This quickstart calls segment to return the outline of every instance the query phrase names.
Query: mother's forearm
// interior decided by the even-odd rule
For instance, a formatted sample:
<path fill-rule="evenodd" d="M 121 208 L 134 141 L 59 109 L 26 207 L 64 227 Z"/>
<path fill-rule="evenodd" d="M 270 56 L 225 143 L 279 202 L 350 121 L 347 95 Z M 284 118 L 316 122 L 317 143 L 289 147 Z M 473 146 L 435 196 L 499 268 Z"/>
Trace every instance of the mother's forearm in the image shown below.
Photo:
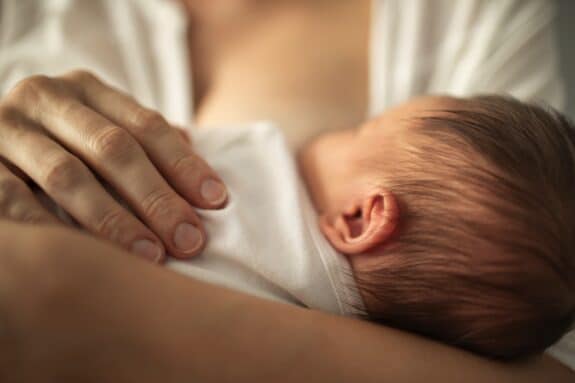
<path fill-rule="evenodd" d="M 60 229 L 42 229 L 0 224 L 0 310 L 7 312 L 8 343 L 0 344 L 0 356 L 9 347 L 13 362 L 0 367 L 15 380 L 28 381 L 73 378 L 80 381 L 149 382 L 165 381 L 178 382 L 243 382 L 347 382 L 351 381 L 374 382 L 493 382 L 568 382 L 572 378 L 567 370 L 544 359 L 513 365 L 498 364 L 400 332 L 349 319 L 266 301 L 187 278 L 138 259 L 108 244 Z"/>
<path fill-rule="evenodd" d="M 0 289 L 3 293 L 0 305 L 7 314 L 7 341 L 0 346 L 2 353 L 11 354 L 12 361 L 4 367 L 4 375 L 19 381 L 68 379 L 123 382 L 128 381 L 148 382 L 167 381 L 261 381 L 289 379 L 293 367 L 307 364 L 306 373 L 310 374 L 313 363 L 309 347 L 315 336 L 313 322 L 318 320 L 315 315 L 300 317 L 306 310 L 261 301 L 255 298 L 192 280 L 135 258 L 105 243 L 60 229 L 39 229 L 22 226 L 2 224 L 0 228 Z M 296 370 L 296 378 L 304 372 Z"/>

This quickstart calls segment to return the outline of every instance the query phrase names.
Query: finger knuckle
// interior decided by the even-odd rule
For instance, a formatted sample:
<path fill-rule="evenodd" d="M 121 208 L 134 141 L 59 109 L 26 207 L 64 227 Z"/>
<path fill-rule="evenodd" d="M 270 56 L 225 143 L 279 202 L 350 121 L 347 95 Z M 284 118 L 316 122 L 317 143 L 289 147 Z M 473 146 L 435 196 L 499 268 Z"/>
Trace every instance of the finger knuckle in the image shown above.
<path fill-rule="evenodd" d="M 81 161 L 72 155 L 65 154 L 55 157 L 53 160 L 49 161 L 42 181 L 43 186 L 49 194 L 54 194 L 69 193 L 81 183 L 85 177 L 86 171 Z"/>
<path fill-rule="evenodd" d="M 178 209 L 181 204 L 175 195 L 175 193 L 168 190 L 155 190 L 146 195 L 141 204 L 143 209 L 143 214 L 147 217 L 155 217 L 167 215 L 177 210 L 182 211 L 183 209 Z"/>
<path fill-rule="evenodd" d="M 97 217 L 94 228 L 98 234 L 102 236 L 111 240 L 118 240 L 121 236 L 126 234 L 126 213 L 119 209 L 112 209 L 105 211 Z"/>
<path fill-rule="evenodd" d="M 197 172 L 203 168 L 203 164 L 201 162 L 198 157 L 192 154 L 185 154 L 176 159 L 173 163 L 172 166 L 173 171 L 177 174 L 189 174 L 192 172 Z"/>
<path fill-rule="evenodd" d="M 42 94 L 52 89 L 53 85 L 53 79 L 43 75 L 35 75 L 26 78 L 17 83 L 11 90 L 6 97 L 9 103 L 11 101 L 20 102 L 22 101 L 33 102 Z"/>
<path fill-rule="evenodd" d="M 14 123 L 6 136 L 9 137 L 10 141 L 22 146 L 33 147 L 38 144 L 38 139 L 39 133 L 17 123 Z"/>
<path fill-rule="evenodd" d="M 120 128 L 113 127 L 100 130 L 95 136 L 93 142 L 93 149 L 97 157 L 100 159 L 113 162 L 122 161 L 126 162 L 133 157 L 137 145 L 129 133 Z"/>
<path fill-rule="evenodd" d="M 63 77 L 75 82 L 77 82 L 81 84 L 86 84 L 95 81 L 97 81 L 97 77 L 91 72 L 87 70 L 83 69 L 76 69 L 66 73 Z"/>
<path fill-rule="evenodd" d="M 134 114 L 132 123 L 135 129 L 139 134 L 150 137 L 158 137 L 156 136 L 167 134 L 169 131 L 167 124 L 165 120 L 159 113 L 152 110 L 142 108 L 139 112 Z"/>
<path fill-rule="evenodd" d="M 73 98 L 62 97 L 59 101 L 58 105 L 56 109 L 60 115 L 69 117 L 72 119 L 76 119 L 81 121 L 81 117 L 85 115 L 85 109 L 86 109 L 84 105 L 78 102 Z"/>

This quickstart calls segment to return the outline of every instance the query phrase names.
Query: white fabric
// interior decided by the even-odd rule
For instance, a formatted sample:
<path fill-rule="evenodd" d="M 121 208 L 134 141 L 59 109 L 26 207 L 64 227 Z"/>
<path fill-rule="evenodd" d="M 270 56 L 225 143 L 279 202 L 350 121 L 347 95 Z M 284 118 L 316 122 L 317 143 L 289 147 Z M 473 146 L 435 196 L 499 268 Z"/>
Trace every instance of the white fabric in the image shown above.
<path fill-rule="evenodd" d="M 467 96 L 478 93 L 508 93 L 520 99 L 547 103 L 561 109 L 564 102 L 564 92 L 558 68 L 558 60 L 553 28 L 554 14 L 553 2 L 546 0 L 400 0 L 396 1 L 375 0 L 372 9 L 372 23 L 369 113 L 374 115 L 393 105 L 422 94 L 431 93 L 447 93 L 458 96 Z"/>
<path fill-rule="evenodd" d="M 546 0 L 374 0 L 371 47 L 369 116 L 418 94 L 440 92 L 461 95 L 482 92 L 505 92 L 523 99 L 543 101 L 560 108 L 564 105 L 563 91 L 557 68 L 557 55 L 553 33 L 553 2 Z M 192 120 L 189 65 L 185 41 L 185 21 L 176 1 L 156 0 L 0 0 L 0 96 L 8 91 L 18 80 L 36 73 L 57 74 L 76 68 L 90 69 L 111 83 L 133 95 L 143 103 L 158 110 L 175 123 L 186 125 Z M 575 371 L 575 331 L 571 333 L 549 352 Z"/>
<path fill-rule="evenodd" d="M 57 75 L 79 68 L 91 70 L 107 82 L 133 95 L 143 104 L 160 111 L 172 122 L 184 126 L 190 123 L 192 115 L 191 85 L 186 38 L 186 18 L 177 1 L 161 0 L 0 0 L 0 96 L 6 93 L 17 81 L 35 74 Z"/>
<path fill-rule="evenodd" d="M 316 213 L 300 180 L 293 158 L 279 130 L 270 123 L 261 122 L 249 126 L 197 131 L 194 136 L 196 148 L 224 180 L 230 193 L 227 206 L 221 210 L 199 210 L 208 235 L 211 239 L 200 257 L 186 261 L 171 259 L 167 263 L 169 267 L 196 278 L 263 297 L 349 316 L 354 312 L 352 308 L 360 304 L 359 296 L 354 294 L 355 288 L 350 268 L 344 256 L 336 253 L 319 232 Z"/>

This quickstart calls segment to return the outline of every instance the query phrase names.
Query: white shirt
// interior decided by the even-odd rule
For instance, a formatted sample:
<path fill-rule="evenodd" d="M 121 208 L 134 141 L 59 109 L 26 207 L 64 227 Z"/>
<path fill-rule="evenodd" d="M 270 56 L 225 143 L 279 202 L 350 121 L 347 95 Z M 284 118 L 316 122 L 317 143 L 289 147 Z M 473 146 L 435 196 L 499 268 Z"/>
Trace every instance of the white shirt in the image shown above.
<path fill-rule="evenodd" d="M 370 116 L 418 94 L 443 92 L 461 96 L 481 92 L 504 92 L 525 100 L 540 100 L 562 109 L 564 99 L 562 85 L 557 66 L 557 53 L 553 36 L 553 3 L 547 0 L 373 0 L 370 75 Z M 189 64 L 187 52 L 184 14 L 176 1 L 153 0 L 0 0 L 0 95 L 4 94 L 20 79 L 38 73 L 52 75 L 78 68 L 90 69 L 112 84 L 135 96 L 140 102 L 161 112 L 174 123 L 187 126 L 192 119 Z M 575 332 L 573 331 L 550 350 L 551 354 L 575 370 Z"/>
<path fill-rule="evenodd" d="M 372 9 L 371 60 L 370 71 L 370 115 L 374 115 L 393 105 L 422 94 L 431 93 L 447 93 L 457 96 L 467 96 L 479 93 L 506 93 L 527 101 L 542 101 L 559 109 L 563 107 L 565 95 L 558 69 L 558 57 L 553 27 L 554 11 L 553 1 L 543 0 L 396 0 L 375 0 Z"/>
<path fill-rule="evenodd" d="M 199 130 L 194 133 L 194 142 L 198 152 L 218 173 L 226 184 L 229 192 L 229 198 L 226 207 L 220 210 L 199 210 L 208 235 L 211 239 L 200 256 L 187 261 L 170 258 L 167 266 L 196 278 L 262 297 L 343 315 L 352 315 L 362 304 L 356 290 L 350 267 L 345 257 L 334 250 L 320 232 L 317 217 L 304 186 L 300 180 L 293 156 L 280 131 L 270 123 L 260 122 L 241 127 Z"/>

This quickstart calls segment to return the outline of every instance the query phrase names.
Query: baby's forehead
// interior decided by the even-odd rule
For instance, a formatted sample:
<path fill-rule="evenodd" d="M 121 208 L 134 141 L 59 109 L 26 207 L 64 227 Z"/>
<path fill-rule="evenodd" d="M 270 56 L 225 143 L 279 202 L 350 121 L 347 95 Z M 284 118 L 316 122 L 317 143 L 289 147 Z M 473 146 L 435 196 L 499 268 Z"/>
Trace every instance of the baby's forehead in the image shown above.
<path fill-rule="evenodd" d="M 467 103 L 471 102 L 471 100 L 449 96 L 440 95 L 438 96 L 424 96 L 415 98 L 392 107 L 376 117 L 373 121 L 375 123 L 391 118 L 397 118 L 402 119 L 432 115 L 439 113 L 446 110 L 455 110 L 462 109 Z"/>
<path fill-rule="evenodd" d="M 398 107 L 410 108 L 414 110 L 427 111 L 451 109 L 455 109 L 463 107 L 467 103 L 471 101 L 470 99 L 456 97 L 452 96 L 444 95 L 428 95 L 415 98 L 400 105 Z"/>
<path fill-rule="evenodd" d="M 458 98 L 447 96 L 422 96 L 397 105 L 367 121 L 363 124 L 362 128 L 367 129 L 375 129 L 384 131 L 387 138 L 396 135 L 402 135 L 412 130 L 413 128 L 422 127 L 423 121 L 427 118 L 445 116 L 448 112 L 452 113 L 469 107 L 471 100 Z"/>

